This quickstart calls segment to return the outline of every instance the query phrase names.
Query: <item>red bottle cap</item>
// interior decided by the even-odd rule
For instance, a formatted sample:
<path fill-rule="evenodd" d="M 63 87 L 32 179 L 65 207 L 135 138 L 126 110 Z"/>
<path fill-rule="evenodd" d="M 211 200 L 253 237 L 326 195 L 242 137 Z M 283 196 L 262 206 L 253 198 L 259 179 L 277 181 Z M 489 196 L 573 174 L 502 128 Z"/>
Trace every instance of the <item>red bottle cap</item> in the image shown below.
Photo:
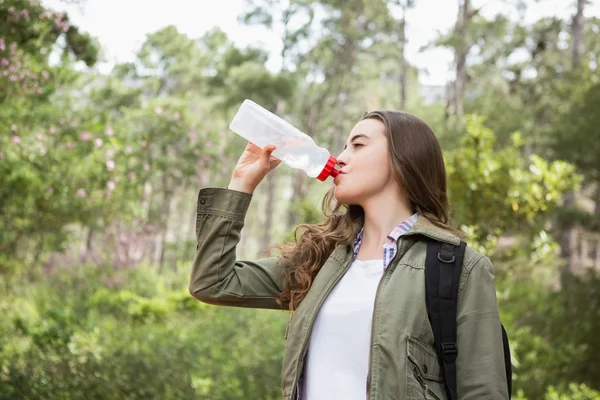
<path fill-rule="evenodd" d="M 317 178 L 321 181 L 326 181 L 327 177 L 331 176 L 334 178 L 339 175 L 340 171 L 335 169 L 335 166 L 337 163 L 336 157 L 330 156 L 327 162 L 322 171 Z"/>

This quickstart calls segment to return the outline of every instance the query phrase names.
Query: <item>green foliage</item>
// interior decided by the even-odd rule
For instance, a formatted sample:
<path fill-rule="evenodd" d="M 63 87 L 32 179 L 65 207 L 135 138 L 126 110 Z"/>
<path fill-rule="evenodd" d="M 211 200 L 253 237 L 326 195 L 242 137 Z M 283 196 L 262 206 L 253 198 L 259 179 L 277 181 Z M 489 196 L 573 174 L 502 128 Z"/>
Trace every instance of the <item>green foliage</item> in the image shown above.
<path fill-rule="evenodd" d="M 559 391 L 553 386 L 549 387 L 543 398 L 545 400 L 595 400 L 600 398 L 600 392 L 594 390 L 583 384 L 579 384 L 571 383 L 568 387 L 568 389 L 563 391 Z M 516 396 L 512 396 L 514 400 L 527 400 L 523 392 L 519 391 Z"/>
<path fill-rule="evenodd" d="M 558 291 L 556 288 L 557 277 L 542 276 L 536 269 L 545 268 L 543 263 L 552 263 L 553 254 L 549 255 L 529 264 L 525 260 L 500 279 L 497 286 L 501 315 L 510 337 L 513 354 L 514 382 L 515 387 L 523 391 L 526 396 L 533 399 L 542 398 L 545 392 L 552 386 L 563 394 L 569 392 L 577 393 L 570 383 L 579 382 L 597 390 L 597 383 L 600 378 L 600 370 L 594 356 L 600 345 L 597 335 L 599 324 L 597 305 L 600 301 L 600 276 L 594 272 L 586 276 L 570 278 L 567 285 Z M 585 388 L 581 388 L 580 396 L 585 394 Z"/>
<path fill-rule="evenodd" d="M 599 340 L 600 278 L 594 274 L 579 277 L 559 276 L 563 264 L 555 238 L 570 224 L 600 230 L 598 218 L 590 213 L 588 196 L 599 186 L 598 148 L 600 20 L 585 14 L 581 67 L 574 68 L 570 17 L 544 18 L 529 25 L 502 15 L 486 17 L 483 10 L 475 10 L 466 23 L 463 35 L 445 35 L 436 43 L 455 52 L 467 48 L 465 118 L 449 116 L 448 103 L 423 104 L 419 96 L 419 70 L 403 58 L 407 39 L 402 24 L 414 24 L 403 9 L 415 6 L 415 1 L 354 0 L 292 1 L 252 0 L 240 21 L 283 29 L 282 72 L 267 71 L 268 52 L 256 45 L 241 49 L 219 28 L 192 39 L 170 25 L 148 35 L 131 62 L 117 65 L 105 75 L 80 67 L 95 65 L 99 45 L 81 28 L 72 25 L 67 14 L 52 11 L 36 0 L 0 1 L 0 284 L 8 295 L 0 297 L 0 399 L 95 399 L 280 398 L 280 374 L 285 313 L 210 307 L 194 300 L 186 291 L 189 261 L 196 245 L 193 233 L 195 193 L 200 185 L 224 186 L 245 142 L 226 129 L 238 105 L 247 97 L 281 114 L 334 153 L 340 151 L 347 134 L 365 109 L 400 107 L 401 70 L 406 76 L 407 108 L 429 123 L 438 135 L 445 152 L 453 220 L 465 231 L 472 246 L 490 256 L 495 265 L 501 316 L 511 338 L 516 399 L 600 399 Z M 294 187 L 308 187 L 289 196 L 290 184 L 278 179 L 277 194 L 285 193 L 286 203 L 274 201 L 273 221 L 318 222 L 322 182 L 293 182 Z M 249 257 L 264 227 L 265 192 L 259 192 L 239 249 Z M 579 196 L 589 207 L 559 209 L 563 193 L 581 188 Z M 58 62 L 49 62 L 52 53 L 60 55 Z M 294 232 L 285 229 L 284 242 Z M 282 222 L 272 231 L 283 232 Z"/>
<path fill-rule="evenodd" d="M 60 248 L 62 228 L 70 222 L 86 220 L 86 211 L 75 194 L 85 186 L 87 176 L 97 176 L 98 183 L 104 179 L 96 162 L 98 157 L 91 140 L 73 149 L 81 132 L 98 131 L 103 128 L 81 120 L 70 113 L 64 113 L 50 100 L 60 86 L 73 81 L 78 74 L 72 70 L 71 62 L 81 59 L 91 66 L 96 61 L 97 47 L 89 37 L 70 24 L 67 15 L 46 9 L 37 2 L 16 1 L 0 3 L 0 72 L 0 141 L 0 203 L 3 211 L 0 217 L 0 250 L 6 257 L 16 253 L 25 238 L 43 238 L 51 248 Z M 50 52 L 59 40 L 65 40 L 62 63 L 51 66 L 48 61 Z M 92 205 L 101 196 L 96 185 L 90 185 L 87 190 L 92 198 Z M 68 183 L 64 179 L 72 169 L 74 160 L 81 161 L 81 166 Z M 45 237 L 48 232 L 53 233 L 52 237 Z"/>
<path fill-rule="evenodd" d="M 523 156 L 521 150 L 522 142 L 521 133 L 515 132 L 512 136 L 512 144 L 499 150 L 495 146 L 495 134 L 483 125 L 483 119 L 475 116 L 468 116 L 465 136 L 461 139 L 461 144 L 446 160 L 450 201 L 453 207 L 453 219 L 459 223 L 468 235 L 472 246 L 483 251 L 494 249 L 499 235 L 521 234 L 533 236 L 542 230 L 549 214 L 554 210 L 565 192 L 574 188 L 581 180 L 572 165 L 562 161 L 549 162 L 538 156 L 532 154 L 527 161 Z"/>
<path fill-rule="evenodd" d="M 225 140 L 225 120 L 231 118 L 231 111 L 247 96 L 273 108 L 291 92 L 292 82 L 288 76 L 268 73 L 264 68 L 265 54 L 258 50 L 241 50 L 235 47 L 222 32 L 211 32 L 199 41 L 191 40 L 171 26 L 148 36 L 135 63 L 117 66 L 110 77 L 74 73 L 68 64 L 52 69 L 45 60 L 30 60 L 33 66 L 60 74 L 55 78 L 45 70 L 38 79 L 46 94 L 42 96 L 25 94 L 23 101 L 36 101 L 37 111 L 33 119 L 27 111 L 27 103 L 11 102 L 0 110 L 0 129 L 11 133 L 0 137 L 0 199 L 4 209 L 0 217 L 0 248 L 7 257 L 6 270 L 11 270 L 9 259 L 30 257 L 36 265 L 47 251 L 60 250 L 70 246 L 70 226 L 81 225 L 100 232 L 118 221 L 137 233 L 160 235 L 167 229 L 171 205 L 180 190 L 195 179 L 198 171 L 226 175 L 244 143 L 237 141 L 231 147 Z M 7 50 L 19 55 L 24 49 L 11 43 Z M 80 85 L 85 86 L 89 97 L 81 100 Z M 231 153 L 231 161 L 222 157 Z M 85 250 L 90 253 L 92 244 Z"/>
<path fill-rule="evenodd" d="M 49 275 L 45 283 L 21 284 L 13 296 L 0 300 L 0 309 L 4 317 L 0 325 L 0 399 L 28 399 L 51 398 L 86 399 L 122 398 L 179 399 L 205 398 L 233 400 L 243 398 L 276 399 L 280 397 L 279 378 L 284 341 L 283 331 L 287 316 L 284 312 L 217 308 L 199 303 L 184 290 L 187 265 L 172 273 L 159 275 L 154 268 L 139 268 L 135 270 L 116 270 L 81 267 L 76 270 L 61 269 Z"/>
<path fill-rule="evenodd" d="M 600 104 L 600 84 L 596 84 L 583 92 L 560 117 L 560 121 L 557 125 L 555 135 L 555 141 L 553 148 L 556 157 L 564 159 L 573 163 L 585 174 L 588 179 L 594 182 L 600 181 L 600 166 L 597 155 L 600 154 L 600 131 L 598 127 L 600 123 L 600 116 L 598 112 L 598 104 Z"/>

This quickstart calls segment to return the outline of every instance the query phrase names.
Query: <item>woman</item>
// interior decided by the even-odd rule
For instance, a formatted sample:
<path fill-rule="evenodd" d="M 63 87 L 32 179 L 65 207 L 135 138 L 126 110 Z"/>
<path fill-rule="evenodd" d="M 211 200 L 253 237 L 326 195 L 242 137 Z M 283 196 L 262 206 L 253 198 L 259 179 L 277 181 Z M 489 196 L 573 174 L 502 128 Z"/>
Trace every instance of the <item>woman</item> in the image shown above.
<path fill-rule="evenodd" d="M 324 201 L 325 221 L 319 224 L 299 226 L 303 231 L 293 245 L 283 246 L 281 256 L 253 261 L 236 261 L 236 247 L 253 192 L 257 186 L 280 162 L 270 154 L 276 147 L 268 146 L 262 150 L 249 143 L 235 168 L 228 188 L 205 188 L 199 192 L 197 222 L 197 246 L 189 292 L 199 300 L 210 304 L 274 309 L 287 308 L 293 311 L 287 328 L 283 370 L 283 398 L 308 400 L 401 399 L 447 399 L 426 307 L 424 268 L 427 247 L 423 237 L 455 245 L 460 245 L 459 232 L 449 227 L 445 169 L 441 149 L 433 131 L 420 119 L 402 112 L 376 111 L 366 114 L 350 133 L 344 151 L 337 157 L 341 172 Z M 467 247 L 460 277 L 457 317 L 459 353 L 456 360 L 458 399 L 508 399 L 501 333 L 494 283 L 494 271 L 489 259 Z"/>

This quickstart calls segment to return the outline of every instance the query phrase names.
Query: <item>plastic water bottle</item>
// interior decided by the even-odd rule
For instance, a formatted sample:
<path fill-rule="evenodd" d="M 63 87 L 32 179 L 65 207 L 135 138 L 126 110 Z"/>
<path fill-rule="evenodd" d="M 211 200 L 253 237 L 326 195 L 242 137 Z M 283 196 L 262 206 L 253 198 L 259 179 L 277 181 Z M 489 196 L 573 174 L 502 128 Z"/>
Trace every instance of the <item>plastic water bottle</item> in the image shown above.
<path fill-rule="evenodd" d="M 246 99 L 240 107 L 229 126 L 232 131 L 261 148 L 271 144 L 277 146 L 272 155 L 291 167 L 302 170 L 309 176 L 324 181 L 330 176 L 335 178 L 340 172 L 334 168 L 338 161 L 331 155 L 327 149 L 317 146 L 311 137 L 302 132 L 283 119 L 250 100 Z"/>

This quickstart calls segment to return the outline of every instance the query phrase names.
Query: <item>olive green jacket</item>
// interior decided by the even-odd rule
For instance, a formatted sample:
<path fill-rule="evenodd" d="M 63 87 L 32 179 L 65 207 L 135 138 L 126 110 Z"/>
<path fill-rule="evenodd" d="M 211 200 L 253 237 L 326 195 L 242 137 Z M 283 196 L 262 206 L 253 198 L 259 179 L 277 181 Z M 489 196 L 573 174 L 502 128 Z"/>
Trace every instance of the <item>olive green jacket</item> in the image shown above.
<path fill-rule="evenodd" d="M 442 377 L 434 346 L 433 335 L 426 311 L 424 266 L 427 246 L 420 238 L 424 236 L 455 245 L 460 244 L 460 238 L 435 226 L 421 216 L 414 226 L 398 239 L 396 256 L 385 270 L 377 291 L 373 316 L 369 371 L 365 389 L 368 400 L 446 399 Z M 201 302 L 218 305 L 276 309 L 281 308 L 275 300 L 285 287 L 282 262 L 279 258 L 268 258 L 251 261 L 236 260 L 236 247 L 252 195 L 223 188 L 203 188 L 199 193 L 196 224 L 197 246 L 190 283 L 190 293 Z M 457 317 L 458 328 L 457 387 L 460 400 L 508 399 L 501 330 L 494 281 L 494 270 L 490 260 L 470 248 L 466 249 L 460 282 Z M 326 297 L 348 269 L 353 261 L 353 248 L 341 244 L 332 253 L 320 270 L 304 300 L 293 313 L 286 330 L 286 344 L 282 374 L 283 400 L 295 399 L 312 328 L 318 312 Z"/>

